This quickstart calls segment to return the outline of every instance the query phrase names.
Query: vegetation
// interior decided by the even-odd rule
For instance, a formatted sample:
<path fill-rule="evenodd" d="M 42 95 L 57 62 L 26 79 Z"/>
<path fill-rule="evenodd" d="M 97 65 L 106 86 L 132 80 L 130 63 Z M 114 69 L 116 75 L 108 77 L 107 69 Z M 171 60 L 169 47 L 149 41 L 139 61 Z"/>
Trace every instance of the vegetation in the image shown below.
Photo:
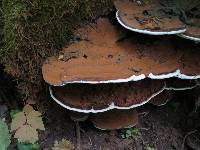
<path fill-rule="evenodd" d="M 2 0 L 0 0 L 0 50 L 2 46 L 3 32 L 3 17 L 2 4 Z"/>
<path fill-rule="evenodd" d="M 6 66 L 6 71 L 10 74 L 16 77 L 18 81 L 18 87 L 26 100 L 30 95 L 34 97 L 40 90 L 42 86 L 41 83 L 41 67 L 44 60 L 49 56 L 53 55 L 58 52 L 61 47 L 68 42 L 76 26 L 81 24 L 89 19 L 91 19 L 101 14 L 106 13 L 109 7 L 112 6 L 111 0 L 84 0 L 86 1 L 78 0 L 32 0 L 28 1 L 22 0 L 2 0 L 1 3 L 2 8 L 0 12 L 1 18 L 3 17 L 4 26 L 1 36 L 3 33 L 3 43 L 0 50 L 0 62 Z M 2 26 L 2 18 L 0 24 Z"/>
<path fill-rule="evenodd" d="M 131 139 L 136 139 L 140 137 L 141 135 L 141 134 L 138 128 L 130 128 L 128 129 L 122 130 L 121 137 L 124 139 L 133 138 Z"/>
<path fill-rule="evenodd" d="M 148 146 L 146 150 L 156 150 L 156 149 Z"/>
<path fill-rule="evenodd" d="M 22 143 L 18 143 L 17 145 L 17 149 L 20 150 L 38 150 L 39 148 L 39 144 L 32 144 Z"/>
<path fill-rule="evenodd" d="M 11 131 L 14 132 L 14 138 L 18 139 L 18 142 L 21 143 L 29 143 L 34 144 L 39 140 L 38 135 L 37 129 L 38 130 L 45 130 L 41 115 L 39 112 L 34 110 L 32 106 L 28 105 L 26 105 L 23 109 L 23 111 L 21 112 L 17 112 L 13 117 L 11 125 Z"/>
<path fill-rule="evenodd" d="M 0 119 L 0 134 L 1 132 L 0 141 L 0 150 L 6 150 L 8 146 L 9 146 L 11 141 L 10 140 L 11 137 L 9 133 L 8 127 L 6 123 Z"/>

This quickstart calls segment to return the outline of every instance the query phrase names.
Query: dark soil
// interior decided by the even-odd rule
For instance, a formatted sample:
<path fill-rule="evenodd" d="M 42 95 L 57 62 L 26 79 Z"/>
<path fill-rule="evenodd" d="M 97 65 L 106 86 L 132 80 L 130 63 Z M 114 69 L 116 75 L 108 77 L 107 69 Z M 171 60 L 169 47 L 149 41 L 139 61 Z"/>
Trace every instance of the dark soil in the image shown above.
<path fill-rule="evenodd" d="M 148 115 L 144 116 L 141 115 L 139 119 L 139 124 L 135 127 L 140 130 L 141 134 L 138 138 L 124 139 L 121 136 L 122 130 L 110 131 L 101 131 L 94 128 L 91 122 L 87 121 L 80 124 L 81 128 L 81 141 L 82 149 L 87 150 L 146 150 L 148 146 L 155 148 L 159 150 L 181 150 L 184 143 L 184 150 L 189 150 L 188 143 L 191 148 L 191 143 L 198 148 L 199 145 L 194 144 L 197 144 L 198 138 L 194 140 L 194 137 L 184 141 L 184 137 L 188 132 L 193 131 L 199 127 L 200 127 L 200 121 L 198 113 L 192 113 L 194 106 L 194 101 L 195 97 L 193 92 L 189 91 L 190 92 L 179 92 L 174 96 L 174 100 L 170 101 L 167 105 L 160 107 L 155 107 L 151 106 L 149 110 L 151 111 Z M 68 116 L 69 112 L 68 112 L 63 108 L 59 106 L 52 100 L 48 102 L 50 102 L 47 114 L 45 115 L 46 121 L 46 131 L 43 133 L 41 133 L 40 143 L 42 148 L 49 148 L 53 146 L 54 141 L 60 139 L 65 138 L 72 141 L 76 146 L 75 128 L 75 124 L 70 120 Z M 199 134 L 198 132 L 195 134 Z"/>
<path fill-rule="evenodd" d="M 19 105 L 16 103 L 19 103 L 19 98 L 18 94 L 19 95 L 16 87 L 17 85 L 17 81 L 11 76 L 7 74 L 4 70 L 5 67 L 4 66 L 0 64 L 0 105 L 2 105 L 6 103 L 7 104 L 11 107 L 15 105 L 15 106 Z"/>

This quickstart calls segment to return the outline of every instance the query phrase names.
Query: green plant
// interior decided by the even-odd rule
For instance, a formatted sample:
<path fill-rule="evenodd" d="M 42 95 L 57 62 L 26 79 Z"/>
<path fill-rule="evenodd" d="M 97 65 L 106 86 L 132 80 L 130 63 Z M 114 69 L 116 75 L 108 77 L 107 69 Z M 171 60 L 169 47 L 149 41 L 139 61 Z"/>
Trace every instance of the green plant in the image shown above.
<path fill-rule="evenodd" d="M 17 114 L 18 113 L 22 111 L 18 110 L 11 110 L 10 115 L 13 120 L 16 116 Z"/>
<path fill-rule="evenodd" d="M 155 148 L 148 146 L 146 150 L 157 150 Z"/>
<path fill-rule="evenodd" d="M 35 143 L 36 144 L 24 143 L 18 143 L 17 146 L 18 150 L 38 150 L 39 148 L 39 144 Z"/>
<path fill-rule="evenodd" d="M 3 31 L 3 23 L 4 25 L 3 21 L 3 17 L 2 4 L 2 0 L 0 0 L 0 52 L 2 47 Z"/>
<path fill-rule="evenodd" d="M 9 133 L 8 127 L 6 123 L 0 119 L 0 150 L 6 150 L 8 146 L 9 146 L 11 141 L 10 140 L 11 137 Z"/>
<path fill-rule="evenodd" d="M 123 130 L 122 129 L 121 136 L 123 139 L 131 138 L 136 139 L 141 136 L 141 134 L 138 128 L 131 128 Z"/>

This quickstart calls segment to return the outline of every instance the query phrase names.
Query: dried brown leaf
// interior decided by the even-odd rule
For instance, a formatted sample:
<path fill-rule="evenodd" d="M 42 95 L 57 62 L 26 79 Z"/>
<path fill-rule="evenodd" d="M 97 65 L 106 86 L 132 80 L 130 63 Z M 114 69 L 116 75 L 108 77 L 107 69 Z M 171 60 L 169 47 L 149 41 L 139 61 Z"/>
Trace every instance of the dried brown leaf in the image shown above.
<path fill-rule="evenodd" d="M 68 140 L 64 139 L 63 138 L 60 142 L 56 141 L 53 148 L 51 149 L 56 150 L 73 150 L 74 149 L 74 145 Z"/>
<path fill-rule="evenodd" d="M 23 112 L 27 115 L 32 111 L 34 111 L 33 107 L 29 105 L 25 105 L 23 109 Z"/>
<path fill-rule="evenodd" d="M 31 127 L 35 128 L 33 129 L 45 130 L 45 128 L 42 120 L 41 113 L 37 111 L 33 111 L 28 114 L 30 115 L 27 115 L 27 123 L 31 125 Z"/>
<path fill-rule="evenodd" d="M 38 140 L 38 134 L 37 129 L 44 130 L 45 130 L 41 115 L 43 115 L 39 112 L 34 110 L 32 106 L 28 105 L 26 105 L 23 110 L 23 112 L 20 112 L 16 114 L 16 116 L 13 120 L 11 124 L 11 131 L 17 130 L 16 131 L 14 137 L 17 138 L 19 142 L 23 142 L 34 143 Z"/>
<path fill-rule="evenodd" d="M 17 113 L 15 117 L 12 121 L 11 126 L 11 131 L 17 130 L 19 128 L 23 126 L 26 122 L 26 117 L 24 113 L 22 112 L 18 112 L 20 113 Z"/>
<path fill-rule="evenodd" d="M 36 130 L 36 129 L 33 128 L 29 125 L 24 125 L 23 127 L 19 128 L 16 132 L 14 136 L 14 138 L 17 138 L 19 142 L 23 142 L 26 143 L 26 142 L 34 144 L 34 143 L 38 141 L 38 134 Z"/>

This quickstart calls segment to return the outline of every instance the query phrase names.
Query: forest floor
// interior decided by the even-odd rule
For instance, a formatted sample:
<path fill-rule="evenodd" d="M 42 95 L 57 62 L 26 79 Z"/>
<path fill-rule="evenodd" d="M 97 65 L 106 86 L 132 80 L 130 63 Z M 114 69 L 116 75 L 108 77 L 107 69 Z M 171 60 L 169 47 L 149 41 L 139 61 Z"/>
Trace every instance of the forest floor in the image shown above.
<path fill-rule="evenodd" d="M 149 104 L 143 108 L 148 108 L 149 112 L 147 115 L 141 115 L 139 118 L 139 123 L 133 130 L 135 131 L 131 136 L 126 138 L 122 138 L 122 134 L 131 129 L 110 131 L 101 131 L 95 128 L 90 121 L 80 123 L 81 135 L 81 148 L 84 150 L 191 150 L 200 150 L 200 135 L 198 131 L 200 124 L 200 119 L 198 111 L 194 112 L 195 106 L 190 104 L 194 104 L 194 99 L 191 95 L 193 93 L 189 91 L 185 92 L 176 93 L 173 100 L 169 102 L 164 106 L 160 107 L 156 107 Z M 46 111 L 43 115 L 43 119 L 45 126 L 45 131 L 39 131 L 39 143 L 40 149 L 50 150 L 54 145 L 55 141 L 65 139 L 71 141 L 76 148 L 76 135 L 75 124 L 68 116 L 69 112 L 50 99 L 49 98 L 48 103 L 45 108 Z M 11 150 L 16 150 L 16 140 L 13 139 L 10 147 L 8 148 Z M 1 104 L 1 112 L 3 109 L 3 104 Z"/>
<path fill-rule="evenodd" d="M 188 105 L 194 102 L 190 94 L 181 92 L 177 94 L 174 98 L 174 100 L 170 101 L 167 105 L 160 107 L 151 107 L 149 114 L 140 117 L 139 123 L 135 128 L 139 132 L 134 134 L 131 138 L 123 139 L 121 136 L 124 130 L 108 131 L 101 131 L 94 128 L 91 122 L 87 121 L 80 124 L 81 131 L 81 145 L 82 149 L 87 150 L 155 150 L 188 150 L 192 148 L 196 150 L 200 149 L 199 133 L 195 131 L 200 127 L 200 120 L 198 113 L 193 112 L 193 106 Z M 76 145 L 75 124 L 70 120 L 68 116 L 68 112 L 63 108 L 57 105 L 54 101 L 50 101 L 49 109 L 45 117 L 46 119 L 46 132 L 41 133 L 40 140 L 40 144 L 41 148 L 49 148 L 53 146 L 55 140 L 64 138 L 69 140 Z"/>
<path fill-rule="evenodd" d="M 149 112 L 147 115 L 140 115 L 139 120 L 139 124 L 132 129 L 109 131 L 103 131 L 96 129 L 90 121 L 80 123 L 81 135 L 81 146 L 82 150 L 200 150 L 200 131 L 199 133 L 200 125 L 200 112 L 195 110 L 195 101 L 194 92 L 191 90 L 184 92 L 176 92 L 173 99 L 165 105 L 161 107 L 156 107 L 149 104 L 144 107 L 144 111 L 147 107 Z M 50 150 L 54 145 L 55 141 L 59 141 L 63 139 L 71 141 L 76 148 L 76 136 L 75 123 L 71 121 L 69 115 L 69 111 L 60 106 L 50 98 L 44 101 L 44 106 L 42 111 L 42 115 L 45 127 L 45 131 L 39 131 L 39 143 L 40 149 Z M 10 116 L 10 111 L 14 109 L 12 106 L 16 107 L 16 103 L 10 104 L 0 101 L 0 117 L 7 118 L 7 122 L 9 126 L 11 121 Z M 8 150 L 16 150 L 16 139 L 12 138 L 12 142 Z M 132 135 L 125 138 L 121 136 L 128 131 L 133 131 Z M 10 79 L 4 78 L 5 76 L 1 79 L 2 83 L 9 81 Z M 6 91 L 12 91 L 12 95 L 15 91 L 12 86 Z M 17 98 L 15 96 L 11 96 L 11 99 Z M 3 84 L 7 87 L 9 85 Z"/>

